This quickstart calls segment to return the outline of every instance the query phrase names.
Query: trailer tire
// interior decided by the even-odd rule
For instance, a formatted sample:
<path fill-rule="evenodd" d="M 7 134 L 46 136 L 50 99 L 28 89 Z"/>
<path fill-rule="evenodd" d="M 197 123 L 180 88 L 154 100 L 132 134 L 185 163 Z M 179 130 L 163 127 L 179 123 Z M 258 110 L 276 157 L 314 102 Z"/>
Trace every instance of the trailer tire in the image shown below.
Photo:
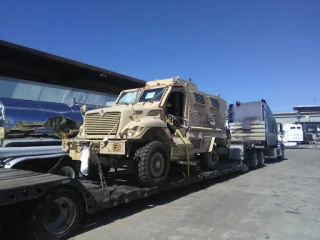
<path fill-rule="evenodd" d="M 46 195 L 31 208 L 32 209 L 31 213 L 28 217 L 27 222 L 30 224 L 28 229 L 31 240 L 38 240 L 42 239 L 51 240 L 65 239 L 70 237 L 76 232 L 82 221 L 84 210 L 84 205 L 80 196 L 75 191 L 64 188 L 61 188 L 54 190 Z"/>
<path fill-rule="evenodd" d="M 253 170 L 257 169 L 258 165 L 258 159 L 257 152 L 255 151 L 251 151 L 250 156 L 250 169 Z"/>
<path fill-rule="evenodd" d="M 213 170 L 215 169 L 215 165 L 219 162 L 219 156 L 214 149 L 212 152 L 210 152 L 203 154 L 200 155 L 200 165 L 201 169 L 205 171 L 209 170 Z"/>
<path fill-rule="evenodd" d="M 66 161 L 62 162 L 60 166 L 55 170 L 55 174 L 77 179 L 79 176 L 79 171 L 76 164 L 77 164 L 77 161 L 69 160 L 70 161 Z"/>
<path fill-rule="evenodd" d="M 285 150 L 283 146 L 281 148 L 281 155 L 276 158 L 279 160 L 284 160 L 285 156 Z"/>
<path fill-rule="evenodd" d="M 258 154 L 258 166 L 259 168 L 265 166 L 265 155 L 263 151 L 259 151 Z"/>
<path fill-rule="evenodd" d="M 136 151 L 134 156 L 135 176 L 138 183 L 147 186 L 152 186 L 159 185 L 165 182 L 168 176 L 170 168 L 170 161 L 169 154 L 164 144 L 159 141 L 154 141 L 147 144 L 143 147 Z"/>

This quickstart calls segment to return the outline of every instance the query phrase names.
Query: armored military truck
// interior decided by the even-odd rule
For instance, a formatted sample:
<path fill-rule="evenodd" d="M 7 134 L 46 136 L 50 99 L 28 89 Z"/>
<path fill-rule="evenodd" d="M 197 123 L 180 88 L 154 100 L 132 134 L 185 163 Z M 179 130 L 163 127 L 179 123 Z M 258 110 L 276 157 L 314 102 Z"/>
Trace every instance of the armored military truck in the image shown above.
<path fill-rule="evenodd" d="M 62 149 L 68 151 L 70 156 L 74 160 L 81 160 L 81 165 L 88 163 L 89 168 L 88 175 L 95 164 L 114 169 L 126 167 L 133 170 L 135 177 L 140 184 L 149 186 L 163 184 L 167 178 L 172 162 L 187 165 L 190 176 L 190 166 L 199 165 L 204 170 L 213 170 L 217 162 L 228 159 L 228 147 L 230 136 L 225 126 L 227 104 L 219 95 L 215 96 L 199 91 L 194 83 L 177 77 L 169 79 L 150 81 L 143 88 L 126 90 L 122 91 L 112 107 L 93 110 L 84 112 L 84 123 L 80 128 L 79 133 L 75 139 L 63 139 Z"/>

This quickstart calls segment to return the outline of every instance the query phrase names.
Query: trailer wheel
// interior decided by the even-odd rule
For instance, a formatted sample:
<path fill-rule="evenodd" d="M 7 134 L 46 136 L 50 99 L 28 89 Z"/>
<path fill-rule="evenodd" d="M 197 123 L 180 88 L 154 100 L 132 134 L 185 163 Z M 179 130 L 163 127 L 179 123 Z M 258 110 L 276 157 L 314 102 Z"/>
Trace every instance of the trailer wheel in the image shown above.
<path fill-rule="evenodd" d="M 62 162 L 61 164 L 55 172 L 58 175 L 66 176 L 72 178 L 78 178 L 79 176 L 79 171 L 76 165 L 76 161 L 65 161 L 67 162 Z"/>
<path fill-rule="evenodd" d="M 219 159 L 219 155 L 213 149 L 213 151 L 208 153 L 202 154 L 200 156 L 200 165 L 201 169 L 205 171 L 208 170 L 214 170 L 216 164 L 218 163 Z"/>
<path fill-rule="evenodd" d="M 258 159 L 257 152 L 253 151 L 250 153 L 250 169 L 253 170 L 257 169 L 258 165 Z"/>
<path fill-rule="evenodd" d="M 34 207 L 32 209 L 31 219 L 28 220 L 30 225 L 28 230 L 30 234 L 31 239 L 36 240 L 44 239 L 51 240 L 65 239 L 71 237 L 80 226 L 84 210 L 83 202 L 81 201 L 81 197 L 75 192 L 72 190 L 62 188 L 54 191 L 48 194 Z"/>
<path fill-rule="evenodd" d="M 265 156 L 263 151 L 259 151 L 258 154 L 258 167 L 263 167 L 265 164 Z"/>
<path fill-rule="evenodd" d="M 279 160 L 284 160 L 285 156 L 285 150 L 283 146 L 281 148 L 281 155 L 276 158 Z"/>
<path fill-rule="evenodd" d="M 135 167 L 136 173 L 136 180 L 141 184 L 151 186 L 158 185 L 164 183 L 168 176 L 169 171 L 170 167 L 170 160 L 168 152 L 164 144 L 158 141 L 153 141 L 136 151 L 134 158 Z"/>

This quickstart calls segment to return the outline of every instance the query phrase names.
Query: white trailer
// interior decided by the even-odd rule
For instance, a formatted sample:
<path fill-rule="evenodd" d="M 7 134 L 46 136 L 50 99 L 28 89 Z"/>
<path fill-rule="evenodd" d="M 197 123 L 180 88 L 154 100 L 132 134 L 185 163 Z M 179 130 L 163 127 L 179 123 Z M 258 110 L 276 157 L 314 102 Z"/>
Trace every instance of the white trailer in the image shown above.
<path fill-rule="evenodd" d="M 285 146 L 297 146 L 299 143 L 303 143 L 304 139 L 303 129 L 301 124 L 284 124 L 283 127 L 284 134 L 283 137 L 283 141 Z"/>

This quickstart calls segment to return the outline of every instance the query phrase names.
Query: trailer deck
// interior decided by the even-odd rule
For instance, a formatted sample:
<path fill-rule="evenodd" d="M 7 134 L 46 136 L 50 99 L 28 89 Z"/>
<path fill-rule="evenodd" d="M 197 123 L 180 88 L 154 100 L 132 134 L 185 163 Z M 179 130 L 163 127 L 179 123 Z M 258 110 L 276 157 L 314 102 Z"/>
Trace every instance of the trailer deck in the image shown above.
<path fill-rule="evenodd" d="M 0 205 L 5 205 L 12 204 L 24 201 L 35 199 L 41 196 L 45 192 L 58 183 L 71 180 L 67 177 L 61 176 L 48 174 L 44 174 L 36 172 L 24 170 L 12 169 L 0 168 Z"/>
<path fill-rule="evenodd" d="M 190 184 L 213 178 L 243 169 L 243 164 L 240 162 L 228 162 L 217 165 L 216 170 L 212 171 L 203 172 L 198 169 L 194 169 L 191 177 L 186 178 L 183 172 L 170 174 L 166 184 L 156 187 L 140 187 L 129 181 L 121 179 L 111 179 L 105 178 L 108 185 L 106 189 L 101 188 L 100 182 L 83 179 L 71 179 L 68 177 L 49 174 L 44 174 L 30 171 L 13 169 L 0 169 L 0 206 L 12 204 L 39 198 L 53 188 L 61 185 L 70 186 L 83 195 L 86 203 L 86 209 L 89 214 L 103 209 L 112 207 L 123 203 L 127 203 L 134 200 Z"/>
<path fill-rule="evenodd" d="M 190 178 L 186 178 L 184 172 L 170 174 L 166 183 L 160 186 L 156 187 L 140 187 L 128 182 L 124 182 L 115 180 L 107 181 L 108 185 L 107 190 L 110 194 L 108 198 L 104 198 L 105 193 L 103 189 L 99 188 L 99 184 L 94 184 L 85 180 L 80 180 L 83 185 L 87 188 L 94 197 L 96 203 L 95 207 L 95 211 L 106 208 L 109 208 L 120 204 L 129 202 L 137 199 L 146 197 L 180 187 L 188 185 L 194 183 L 224 175 L 241 170 L 243 169 L 244 165 L 238 162 L 229 162 L 227 163 L 219 164 L 214 171 L 208 171 L 204 172 L 198 169 L 194 169 L 193 174 Z"/>

